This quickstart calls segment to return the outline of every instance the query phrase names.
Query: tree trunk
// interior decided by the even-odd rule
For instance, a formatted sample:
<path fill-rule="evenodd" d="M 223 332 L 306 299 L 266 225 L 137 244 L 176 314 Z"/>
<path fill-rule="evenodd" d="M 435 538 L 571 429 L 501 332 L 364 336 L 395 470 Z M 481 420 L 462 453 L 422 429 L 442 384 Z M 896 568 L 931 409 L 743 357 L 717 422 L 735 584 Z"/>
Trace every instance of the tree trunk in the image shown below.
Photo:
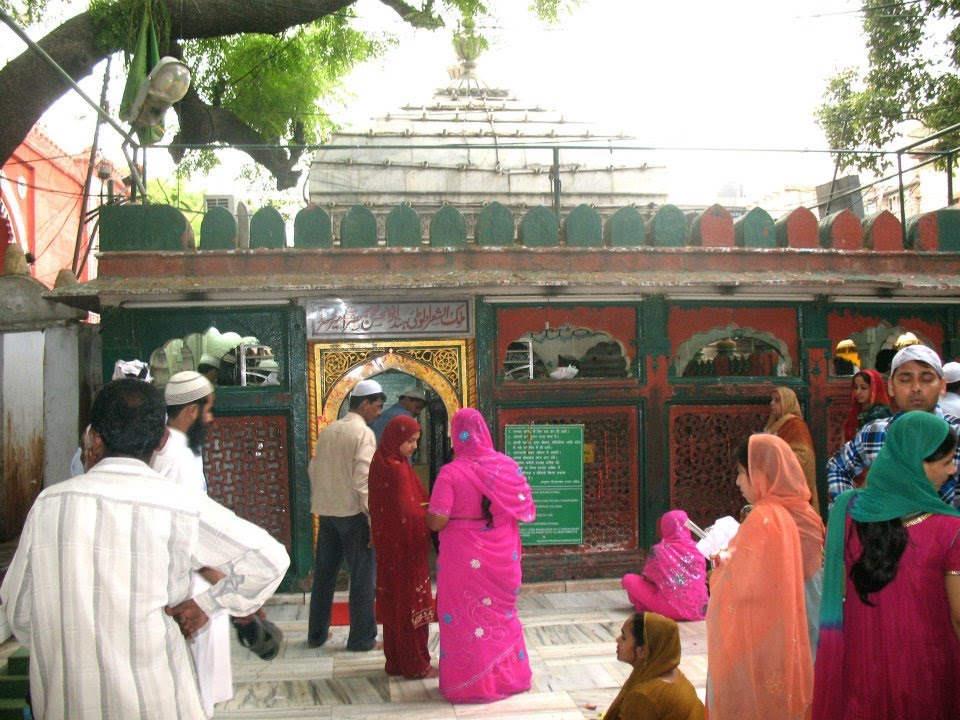
<path fill-rule="evenodd" d="M 207 38 L 247 32 L 277 33 L 294 26 L 311 22 L 352 5 L 357 0 L 304 0 L 288 3 L 223 0 L 194 0 L 184 3 L 177 0 L 167 0 L 170 22 L 171 41 Z M 71 88 L 68 82 L 30 48 L 0 69 L 0 95 L 7 110 L 0 126 L 0 164 L 7 161 L 46 110 Z M 121 48 L 101 46 L 91 12 L 87 11 L 66 21 L 51 32 L 38 43 L 68 75 L 77 81 L 89 75 L 100 61 Z M 222 137 L 204 141 L 202 137 L 212 137 L 208 130 L 189 118 L 179 137 L 180 142 L 203 144 L 219 140 L 229 143 L 233 137 L 248 142 L 262 142 L 251 128 L 244 126 L 246 134 L 232 124 L 229 118 L 220 117 L 218 122 L 226 128 Z M 290 182 L 290 157 L 284 162 L 264 165 L 277 174 L 278 184 Z M 200 131 L 196 140 L 188 133 Z M 270 153 L 260 151 L 268 161 Z M 232 116 L 232 123 L 243 124 Z M 196 104 L 204 104 L 194 95 Z M 247 153 L 261 162 L 251 151 Z"/>

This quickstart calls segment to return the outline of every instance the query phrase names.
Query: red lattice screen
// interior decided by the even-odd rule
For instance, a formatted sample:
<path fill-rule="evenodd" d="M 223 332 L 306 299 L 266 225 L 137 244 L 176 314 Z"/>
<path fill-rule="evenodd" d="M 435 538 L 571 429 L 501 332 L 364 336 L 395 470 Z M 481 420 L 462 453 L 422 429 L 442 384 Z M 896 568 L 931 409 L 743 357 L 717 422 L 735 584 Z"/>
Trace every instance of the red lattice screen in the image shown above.
<path fill-rule="evenodd" d="M 851 403 L 848 397 L 843 397 L 842 399 L 831 401 L 828 406 L 827 452 L 831 455 L 837 451 L 842 445 L 844 441 L 843 436 L 843 428 L 849 409 Z"/>
<path fill-rule="evenodd" d="M 712 525 L 717 518 L 728 515 L 738 518 L 740 509 L 746 502 L 737 488 L 733 456 L 737 446 L 752 434 L 763 428 L 769 415 L 769 405 L 753 405 L 725 406 L 673 406 L 670 411 L 671 507 L 685 510 L 693 521 L 702 527 Z"/>
<path fill-rule="evenodd" d="M 527 408 L 520 410 L 502 410 L 499 417 L 502 438 L 502 427 L 508 424 L 584 424 L 584 444 L 593 444 L 595 461 L 584 465 L 584 542 L 579 552 L 636 549 L 638 528 L 638 487 L 637 408 L 608 408 L 567 408 L 559 409 Z M 551 555 L 570 553 L 569 546 L 531 546 L 524 549 L 525 554 L 531 556 Z"/>
<path fill-rule="evenodd" d="M 291 550 L 290 508 L 289 487 L 287 418 L 283 416 L 219 417 L 211 425 L 205 460 L 205 468 L 209 495 L 241 517 L 268 531 L 274 537 Z"/>

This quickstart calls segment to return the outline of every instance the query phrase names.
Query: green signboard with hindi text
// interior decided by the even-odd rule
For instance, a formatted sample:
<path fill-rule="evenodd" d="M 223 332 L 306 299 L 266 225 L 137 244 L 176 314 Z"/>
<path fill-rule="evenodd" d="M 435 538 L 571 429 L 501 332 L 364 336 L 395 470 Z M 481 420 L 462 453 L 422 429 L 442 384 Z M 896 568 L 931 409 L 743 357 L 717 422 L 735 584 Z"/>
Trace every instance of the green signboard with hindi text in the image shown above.
<path fill-rule="evenodd" d="M 531 487 L 538 517 L 534 523 L 521 523 L 521 536 L 524 545 L 562 545 L 583 544 L 583 473 L 584 425 L 528 424 L 524 425 L 506 425 L 505 430 L 505 452 L 520 465 Z"/>

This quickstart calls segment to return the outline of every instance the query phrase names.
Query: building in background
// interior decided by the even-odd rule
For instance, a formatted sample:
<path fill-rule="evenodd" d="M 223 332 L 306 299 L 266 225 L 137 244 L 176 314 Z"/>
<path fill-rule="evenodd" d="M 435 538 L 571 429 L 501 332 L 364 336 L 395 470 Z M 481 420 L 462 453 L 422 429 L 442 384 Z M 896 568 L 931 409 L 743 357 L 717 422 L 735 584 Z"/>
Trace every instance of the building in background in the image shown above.
<path fill-rule="evenodd" d="M 96 277 L 96 256 L 89 249 L 91 235 L 96 224 L 96 210 L 100 205 L 116 200 L 127 192 L 123 183 L 124 173 L 107 160 L 96 159 L 92 175 L 90 197 L 86 205 L 87 217 L 80 230 L 84 188 L 89 161 L 89 151 L 70 156 L 48 137 L 39 127 L 35 127 L 0 171 L 0 249 L 13 242 L 19 245 L 27 257 L 31 275 L 48 287 L 53 287 L 61 270 L 75 270 L 80 281 Z M 0 251 L 0 270 L 3 266 L 5 254 Z"/>

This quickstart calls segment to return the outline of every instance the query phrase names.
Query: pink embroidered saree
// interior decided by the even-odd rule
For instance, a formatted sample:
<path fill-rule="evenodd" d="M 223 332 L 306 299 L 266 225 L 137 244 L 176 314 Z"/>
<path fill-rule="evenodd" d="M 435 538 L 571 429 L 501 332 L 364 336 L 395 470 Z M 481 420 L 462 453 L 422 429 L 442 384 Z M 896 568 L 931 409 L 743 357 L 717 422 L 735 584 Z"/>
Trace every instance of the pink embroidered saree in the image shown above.
<path fill-rule="evenodd" d="M 517 464 L 507 456 L 494 450 L 491 437 L 480 412 L 466 407 L 453 416 L 452 431 L 455 459 L 440 471 L 432 492 L 429 512 L 451 518 L 440 534 L 440 549 L 437 564 L 437 611 L 440 634 L 439 686 L 441 694 L 451 703 L 481 703 L 495 701 L 530 689 L 531 673 L 516 602 L 521 586 L 521 546 L 518 522 L 532 522 L 536 512 L 528 484 Z M 484 497 L 490 500 L 491 522 L 484 515 L 482 505 Z"/>
<path fill-rule="evenodd" d="M 676 621 L 702 620 L 705 616 L 708 599 L 706 580 L 706 559 L 697 549 L 689 530 L 685 525 L 689 515 L 681 509 L 664 513 L 660 521 L 662 540 L 652 547 L 640 575 L 632 573 L 622 576 L 622 586 L 627 592 L 629 600 L 637 612 L 653 611 Z"/>

